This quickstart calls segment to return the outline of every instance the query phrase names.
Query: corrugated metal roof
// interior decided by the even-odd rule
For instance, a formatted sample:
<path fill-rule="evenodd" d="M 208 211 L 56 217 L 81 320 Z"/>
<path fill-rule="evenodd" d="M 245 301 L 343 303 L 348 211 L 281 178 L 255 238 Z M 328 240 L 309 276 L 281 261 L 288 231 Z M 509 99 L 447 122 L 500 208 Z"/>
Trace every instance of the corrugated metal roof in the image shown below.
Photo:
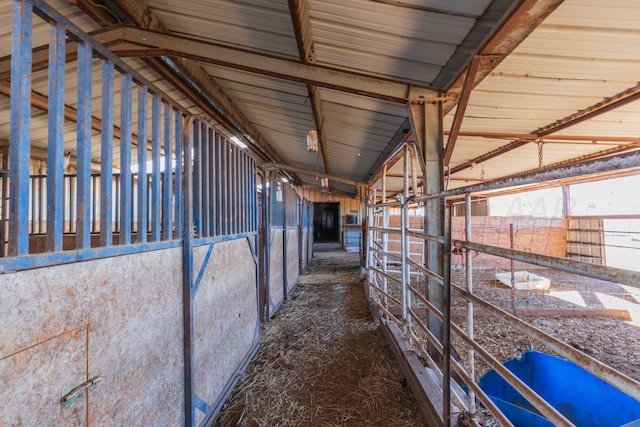
<path fill-rule="evenodd" d="M 502 62 L 472 93 L 462 126 L 461 131 L 530 133 L 636 86 L 638 77 L 640 34 L 636 27 L 640 19 L 640 4 L 624 1 L 603 2 L 567 0 Z M 634 103 L 562 130 L 558 135 L 607 136 L 636 137 L 640 129 L 636 113 L 640 108 Z M 537 167 L 537 146 L 531 143 L 485 162 L 486 178 L 508 175 Z M 615 143 L 599 144 L 544 144 L 545 164 L 567 160 L 620 145 Z M 462 136 L 458 138 L 451 166 L 467 162 L 509 141 L 486 146 L 478 145 L 477 139 Z M 455 110 L 445 118 L 445 128 L 450 127 Z M 468 176 L 474 174 L 469 169 L 458 172 L 457 176 Z"/>
<path fill-rule="evenodd" d="M 285 0 L 227 0 L 191 1 L 148 0 L 149 13 L 155 14 L 169 32 L 278 57 L 299 60 L 301 55 L 312 63 L 427 86 L 446 87 L 464 71 L 464 67 L 517 2 L 510 0 L 451 1 L 443 0 L 308 0 L 308 11 L 294 18 Z M 464 165 L 517 139 L 517 134 L 529 134 L 638 85 L 640 4 L 623 0 L 603 2 L 592 0 L 566 0 L 473 90 L 450 166 Z M 323 170 L 325 156 L 330 174 L 366 181 L 373 166 L 380 163 L 381 157 L 392 150 L 407 123 L 408 106 L 328 89 L 315 90 L 315 105 L 305 84 L 219 66 L 201 65 L 205 71 L 247 121 L 286 163 L 311 170 Z M 634 137 L 640 134 L 640 106 L 634 102 L 557 132 L 557 138 L 544 145 L 544 165 L 589 155 L 632 141 L 590 143 L 589 137 L 607 136 Z M 530 142 L 453 174 L 451 185 L 462 185 L 464 179 L 485 180 L 539 167 L 537 144 Z M 126 61 L 191 112 L 203 113 L 195 102 L 170 85 L 139 58 Z M 76 7 L 62 0 L 52 0 L 51 5 L 88 32 L 99 27 Z M 323 119 L 322 128 L 326 149 L 323 157 L 306 151 L 306 131 L 315 128 L 314 115 Z M 0 0 L 0 56 L 9 55 L 11 2 Z M 33 145 L 46 149 L 46 113 L 34 110 Z M 94 115 L 100 116 L 99 90 L 101 82 L 97 60 L 94 69 Z M 76 106 L 73 62 L 66 80 L 69 106 Z M 34 46 L 48 43 L 48 24 L 35 26 Z M 34 73 L 33 89 L 47 95 L 46 72 Z M 8 117 L 0 118 L 0 139 L 9 137 Z M 444 118 L 445 130 L 451 126 L 455 109 Z M 305 49 L 294 28 L 310 38 Z M 119 123 L 119 96 L 115 93 L 115 122 Z M 562 141 L 562 136 L 585 136 L 583 140 Z M 300 174 L 307 183 L 316 181 L 313 175 Z M 464 134 L 493 133 L 493 137 L 468 136 Z M 494 133 L 515 134 L 510 138 L 497 138 Z M 0 96 L 0 106 L 6 110 L 7 97 Z"/>
<path fill-rule="evenodd" d="M 456 2 L 415 0 L 395 2 L 356 0 L 348 2 L 311 0 L 309 4 L 309 20 L 301 23 L 303 32 L 311 37 L 313 61 L 318 64 L 419 83 L 425 85 L 437 78 L 455 54 L 460 55 L 459 48 L 473 30 L 485 35 L 487 28 L 474 30 L 474 26 L 490 4 L 489 0 Z M 210 1 L 203 5 L 194 1 L 172 3 L 165 0 L 152 0 L 146 3 L 170 31 L 206 40 L 289 58 L 299 58 L 287 1 Z M 241 71 L 205 65 L 207 72 L 255 128 L 278 152 L 285 162 L 313 170 L 317 169 L 318 157 L 306 152 L 306 131 L 315 128 L 312 106 L 305 85 L 275 79 Z M 321 111 L 317 112 L 324 120 L 323 129 L 329 173 L 365 181 L 373 164 L 378 160 L 409 115 L 406 107 L 355 95 L 323 89 L 316 92 Z M 319 170 L 324 170 L 324 165 L 320 162 Z M 468 51 L 461 55 L 468 58 Z"/>
<path fill-rule="evenodd" d="M 194 36 L 200 39 L 222 43 L 228 45 L 249 48 L 254 51 L 269 52 L 294 58 L 298 57 L 297 50 L 290 17 L 287 2 L 274 0 L 240 1 L 223 0 L 213 1 L 184 1 L 148 0 L 147 4 L 150 8 L 160 19 L 168 29 L 174 32 Z"/>

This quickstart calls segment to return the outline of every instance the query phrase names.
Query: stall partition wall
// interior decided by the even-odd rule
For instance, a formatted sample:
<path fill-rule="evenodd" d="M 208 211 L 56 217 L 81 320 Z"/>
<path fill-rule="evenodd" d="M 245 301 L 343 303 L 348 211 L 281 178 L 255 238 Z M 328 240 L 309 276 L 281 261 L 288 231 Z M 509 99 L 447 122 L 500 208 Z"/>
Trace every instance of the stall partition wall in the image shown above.
<path fill-rule="evenodd" d="M 302 229 L 306 228 L 307 236 L 309 232 L 309 224 L 302 224 L 300 210 L 303 204 L 294 187 L 290 184 L 282 182 L 272 176 L 268 189 L 269 207 L 268 221 L 264 222 L 268 225 L 267 240 L 268 252 L 267 261 L 268 269 L 266 282 L 267 288 L 263 293 L 267 299 L 265 303 L 266 309 L 265 320 L 273 316 L 282 303 L 294 292 L 298 285 L 301 271 L 301 246 L 312 244 L 308 238 L 302 240 Z"/>
<path fill-rule="evenodd" d="M 256 165 L 252 159 L 203 120 L 192 116 L 146 80 L 40 0 L 13 2 L 12 23 L 13 39 L 11 68 L 10 205 L 6 255 L 0 262 L 0 374 L 2 378 L 0 425 L 202 425 L 210 422 L 258 345 Z M 29 153 L 32 144 L 44 143 L 48 153 L 45 253 L 29 251 Z M 73 234 L 74 248 L 63 249 L 63 179 L 62 155 L 71 143 L 77 154 L 77 183 L 73 204 Z M 28 98 L 34 84 L 48 88 L 49 109 L 46 115 L 33 111 Z M 91 190 L 91 159 L 98 146 L 101 158 L 100 185 Z M 61 92 L 65 94 L 65 102 L 77 110 L 77 122 L 65 121 Z M 31 132 L 42 119 L 49 130 L 45 138 Z M 100 224 L 97 240 L 90 234 L 92 217 Z M 43 57 L 32 53 L 32 46 L 48 46 Z M 115 187 L 113 164 L 119 164 L 119 187 Z M 132 179 L 131 163 L 138 163 L 137 179 Z M 112 213 L 115 198 L 119 199 L 117 216 Z M 76 60 L 65 61 L 72 51 Z M 91 82 L 102 82 L 96 91 Z"/>

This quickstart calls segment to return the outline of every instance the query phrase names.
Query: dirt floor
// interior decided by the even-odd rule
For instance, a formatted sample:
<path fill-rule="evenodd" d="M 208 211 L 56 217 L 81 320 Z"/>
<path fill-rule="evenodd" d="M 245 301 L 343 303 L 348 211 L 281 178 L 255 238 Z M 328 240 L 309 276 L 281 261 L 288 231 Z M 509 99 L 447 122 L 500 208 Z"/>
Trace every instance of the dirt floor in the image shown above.
<path fill-rule="evenodd" d="M 223 426 L 425 426 L 425 420 L 392 353 L 371 317 L 359 278 L 358 253 L 334 252 L 315 252 L 313 260 L 300 281 L 300 286 L 291 301 L 285 302 L 271 322 L 263 326 L 261 348 L 213 425 Z"/>

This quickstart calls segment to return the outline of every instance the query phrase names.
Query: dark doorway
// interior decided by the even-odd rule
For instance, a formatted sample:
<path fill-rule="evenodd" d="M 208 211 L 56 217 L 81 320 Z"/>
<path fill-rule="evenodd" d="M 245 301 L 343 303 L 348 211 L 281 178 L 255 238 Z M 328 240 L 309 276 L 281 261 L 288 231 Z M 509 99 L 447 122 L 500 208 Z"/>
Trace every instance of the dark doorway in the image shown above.
<path fill-rule="evenodd" d="M 339 241 L 339 203 L 314 203 L 314 242 L 328 242 Z"/>

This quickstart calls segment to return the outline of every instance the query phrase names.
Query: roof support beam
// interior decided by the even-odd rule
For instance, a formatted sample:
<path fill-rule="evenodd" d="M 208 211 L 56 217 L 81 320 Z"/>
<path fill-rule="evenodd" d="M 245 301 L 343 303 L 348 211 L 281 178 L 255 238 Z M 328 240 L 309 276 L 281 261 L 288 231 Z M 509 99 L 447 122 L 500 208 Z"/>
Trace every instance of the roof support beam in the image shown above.
<path fill-rule="evenodd" d="M 308 0 L 288 0 L 290 14 L 297 43 L 300 60 L 311 65 L 316 62 L 311 33 L 309 9 Z M 321 99 L 321 89 L 312 85 L 307 85 L 307 89 L 317 132 L 319 145 L 324 166 L 325 172 L 329 174 L 329 167 L 326 142 L 324 128 L 324 120 Z"/>
<path fill-rule="evenodd" d="M 97 37 L 100 41 L 120 56 L 148 57 L 169 56 L 192 59 L 197 61 L 284 79 L 288 80 L 400 103 L 415 102 L 433 102 L 443 100 L 442 96 L 435 97 L 436 91 L 428 87 L 415 85 L 411 83 L 348 71 L 337 68 L 304 63 L 300 61 L 245 50 L 177 35 L 173 35 L 127 26 L 120 26 L 106 30 Z M 139 48 L 132 47 L 132 44 L 138 44 Z"/>
<path fill-rule="evenodd" d="M 518 139 L 531 141 L 560 142 L 580 142 L 596 144 L 602 142 L 640 143 L 640 137 L 616 136 L 588 135 L 567 135 L 563 134 L 559 135 L 551 134 L 541 137 L 533 133 L 494 132 L 476 131 L 460 131 L 457 136 L 472 137 L 476 137 L 492 139 L 504 139 L 513 140 Z M 449 131 L 445 131 L 445 135 L 449 135 Z"/>
<path fill-rule="evenodd" d="M 443 157 L 443 161 L 445 168 L 449 165 L 461 125 L 464 117 L 475 79 L 482 57 L 474 56 L 471 63 L 468 68 L 465 79 L 459 99 L 456 112 L 452 123 L 447 143 Z"/>

